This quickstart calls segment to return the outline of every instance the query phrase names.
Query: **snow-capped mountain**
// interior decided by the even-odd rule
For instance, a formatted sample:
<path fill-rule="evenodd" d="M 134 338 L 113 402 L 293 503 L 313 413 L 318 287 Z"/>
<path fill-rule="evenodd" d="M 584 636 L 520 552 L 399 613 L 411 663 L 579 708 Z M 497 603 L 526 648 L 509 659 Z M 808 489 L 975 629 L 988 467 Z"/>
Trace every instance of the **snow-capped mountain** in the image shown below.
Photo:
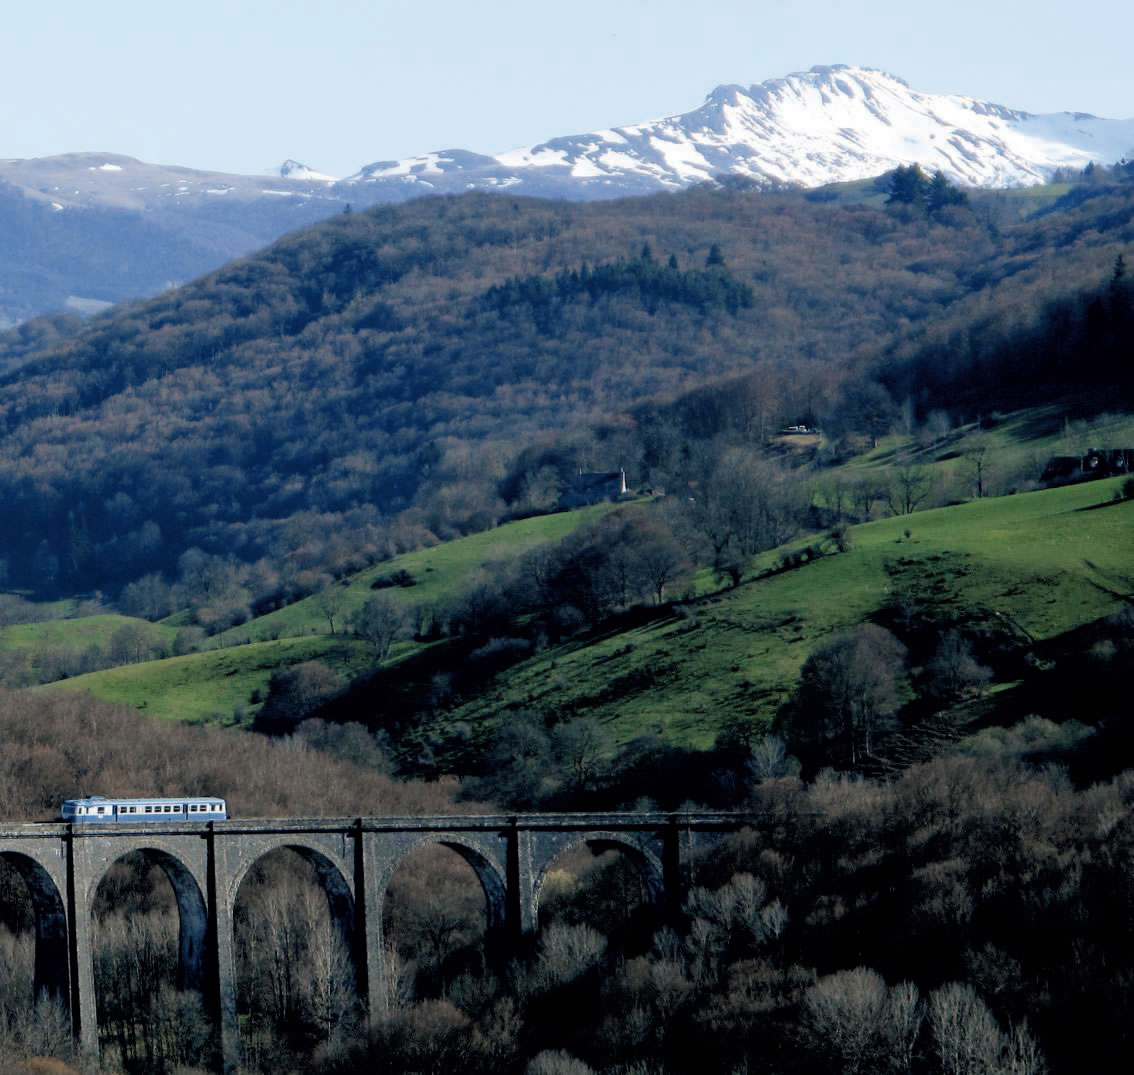
<path fill-rule="evenodd" d="M 892 75 L 860 66 L 827 66 L 750 86 L 726 85 L 713 90 L 700 108 L 682 115 L 550 141 L 490 157 L 456 149 L 368 165 L 343 183 L 359 188 L 384 189 L 389 197 L 405 197 L 408 188 L 417 193 L 512 188 L 525 192 L 591 198 L 676 188 L 725 176 L 739 176 L 761 187 L 809 187 L 876 176 L 902 164 L 918 163 L 929 172 L 939 169 L 954 181 L 967 186 L 1001 187 L 1042 183 L 1059 167 L 1082 168 L 1092 162 L 1109 164 L 1134 153 L 1134 120 L 1107 120 L 1080 113 L 1036 115 L 963 96 L 920 93 Z"/>
<path fill-rule="evenodd" d="M 73 153 L 38 159 L 0 159 L 0 229 L 10 256 L 0 255 L 0 328 L 44 311 L 68 308 L 86 312 L 183 281 L 265 245 L 288 231 L 341 211 L 430 194 L 486 190 L 584 200 L 653 193 L 731 177 L 760 188 L 805 187 L 878 176 L 901 164 L 918 163 L 966 186 L 1009 186 L 1042 183 L 1055 169 L 1134 158 L 1134 120 L 1108 120 L 1078 113 L 1035 115 L 967 97 L 918 92 L 891 75 L 857 66 L 820 67 L 750 87 L 721 86 L 691 113 L 564 138 L 492 156 L 456 149 L 367 165 L 343 181 L 289 158 L 273 175 L 235 175 L 148 163 L 109 153 Z"/>

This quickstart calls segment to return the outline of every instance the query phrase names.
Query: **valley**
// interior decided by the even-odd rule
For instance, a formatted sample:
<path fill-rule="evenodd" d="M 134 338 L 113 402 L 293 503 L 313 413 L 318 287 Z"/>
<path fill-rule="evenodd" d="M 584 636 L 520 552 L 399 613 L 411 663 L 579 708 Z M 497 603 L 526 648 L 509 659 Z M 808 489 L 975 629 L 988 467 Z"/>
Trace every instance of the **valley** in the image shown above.
<path fill-rule="evenodd" d="M 9 821 L 53 822 L 61 799 L 79 795 L 222 796 L 235 820 L 592 812 L 655 818 L 673 811 L 725 811 L 732 820 L 714 845 L 682 860 L 684 903 L 663 908 L 631 847 L 594 833 L 548 858 L 532 898 L 532 928 L 506 971 L 494 956 L 495 909 L 475 859 L 439 840 L 416 845 L 365 900 L 326 854 L 273 844 L 231 885 L 232 985 L 224 1052 L 246 1071 L 687 1072 L 712 1055 L 725 1071 L 1100 1071 L 1128 1034 L 1134 737 L 1127 698 L 1134 647 L 1134 410 L 1131 174 L 1124 166 L 1074 172 L 1055 188 L 981 193 L 908 169 L 821 193 L 706 188 L 587 205 L 475 193 L 339 213 L 180 287 L 88 319 L 34 318 L 0 336 L 0 795 Z M 106 1071 L 208 1070 L 221 1062 L 213 988 L 187 984 L 180 940 L 186 880 L 159 850 L 139 846 L 109 865 L 89 896 L 99 1049 Z M 33 995 L 43 898 L 25 855 L 0 848 L 0 1064 L 48 1055 L 75 1062 L 67 1014 Z M 371 913 L 381 921 L 383 1012 L 367 1016 L 344 924 Z M 970 1027 L 982 1028 L 964 1067 L 945 1060 Z"/>

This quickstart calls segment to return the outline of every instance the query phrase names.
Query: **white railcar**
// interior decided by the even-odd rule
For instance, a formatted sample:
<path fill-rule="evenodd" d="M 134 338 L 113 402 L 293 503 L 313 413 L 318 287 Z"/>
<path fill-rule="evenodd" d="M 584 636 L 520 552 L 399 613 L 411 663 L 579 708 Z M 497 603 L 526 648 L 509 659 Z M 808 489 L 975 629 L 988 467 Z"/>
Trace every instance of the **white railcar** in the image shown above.
<path fill-rule="evenodd" d="M 61 808 L 62 821 L 78 824 L 94 823 L 98 824 L 214 821 L 227 819 L 226 800 L 217 797 L 143 798 L 110 798 L 99 796 L 65 800 Z"/>

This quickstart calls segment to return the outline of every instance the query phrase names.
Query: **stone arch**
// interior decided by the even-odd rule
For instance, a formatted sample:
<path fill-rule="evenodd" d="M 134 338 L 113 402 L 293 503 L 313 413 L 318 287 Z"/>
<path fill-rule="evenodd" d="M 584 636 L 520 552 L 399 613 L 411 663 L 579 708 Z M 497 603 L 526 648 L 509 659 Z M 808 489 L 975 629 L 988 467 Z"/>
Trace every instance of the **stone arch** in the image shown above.
<path fill-rule="evenodd" d="M 339 843 L 343 833 L 308 834 L 291 832 L 261 833 L 231 844 L 231 871 L 223 882 L 218 879 L 225 907 L 223 944 L 227 947 L 227 977 L 222 977 L 222 1018 L 230 1019 L 232 1040 L 248 1034 L 253 1041 L 265 1034 L 274 1039 L 312 1032 L 316 1024 L 307 1021 L 315 998 L 296 978 L 288 988 L 285 1005 L 273 1004 L 271 991 L 244 989 L 256 979 L 248 977 L 259 957 L 241 938 L 259 937 L 268 947 L 259 949 L 261 955 L 275 947 L 275 958 L 283 957 L 288 967 L 328 976 L 323 980 L 336 998 L 332 1011 L 345 1020 L 366 1004 L 368 988 L 365 935 L 359 924 L 353 875 L 346 872 L 346 844 Z M 310 928 L 287 940 L 287 934 L 277 931 L 276 910 L 289 916 L 298 912 Z M 244 887 L 262 863 L 265 887 Z M 341 943 L 350 959 L 341 962 L 333 954 Z M 307 903 L 306 897 L 314 894 L 314 903 Z M 298 879 L 298 888 L 289 883 Z"/>
<path fill-rule="evenodd" d="M 632 841 L 626 835 L 612 832 L 587 832 L 572 835 L 568 839 L 556 841 L 553 847 L 545 848 L 542 858 L 534 872 L 530 898 L 530 911 L 533 924 L 538 923 L 540 897 L 545 882 L 555 861 L 565 853 L 586 845 L 595 853 L 611 850 L 620 851 L 641 872 L 652 906 L 662 908 L 666 897 L 663 865 L 660 857 L 653 849 Z"/>
<path fill-rule="evenodd" d="M 205 898 L 197 878 L 189 866 L 174 854 L 166 850 L 143 845 L 131 849 L 113 859 L 108 866 L 120 861 L 128 854 L 136 853 L 148 864 L 158 866 L 166 876 L 173 890 L 179 917 L 179 939 L 178 988 L 200 991 L 204 989 L 208 917 Z M 93 902 L 95 894 L 105 875 L 105 871 L 91 886 L 91 903 L 87 914 L 93 914 Z"/>
<path fill-rule="evenodd" d="M 35 997 L 46 993 L 65 1001 L 68 994 L 68 958 L 67 923 L 64 902 L 57 886 L 45 868 L 32 857 L 15 851 L 0 851 L 0 857 L 13 867 L 23 880 L 32 900 L 36 924 L 34 979 L 33 988 Z"/>
<path fill-rule="evenodd" d="M 324 849 L 292 839 L 284 839 L 248 858 L 232 878 L 230 896 L 234 906 L 241 886 L 251 870 L 261 859 L 277 851 L 286 850 L 297 854 L 312 867 L 326 895 L 332 922 L 337 925 L 347 943 L 353 950 L 355 945 L 355 897 L 341 866 L 332 860 Z"/>
<path fill-rule="evenodd" d="M 442 847 L 456 854 L 473 873 L 479 886 L 484 912 L 481 957 L 487 967 L 498 973 L 502 973 L 512 952 L 509 928 L 510 906 L 506 875 L 506 846 L 498 834 L 468 834 L 457 831 L 436 830 L 415 833 L 407 832 L 381 834 L 377 846 L 376 869 L 367 886 L 373 886 L 375 918 L 371 942 L 377 950 L 376 954 L 383 967 L 387 958 L 385 934 L 390 885 L 395 876 L 414 854 L 429 848 Z M 468 894 L 475 894 L 475 886 L 469 886 Z"/>
<path fill-rule="evenodd" d="M 396 871 L 409 855 L 425 846 L 436 845 L 443 846 L 457 853 L 471 867 L 481 886 L 486 904 L 487 929 L 490 937 L 503 937 L 506 928 L 507 906 L 507 888 L 501 868 L 485 854 L 484 849 L 464 840 L 457 834 L 427 833 L 399 848 L 396 855 L 390 858 L 382 879 L 380 904 L 384 907 L 387 886 Z"/>

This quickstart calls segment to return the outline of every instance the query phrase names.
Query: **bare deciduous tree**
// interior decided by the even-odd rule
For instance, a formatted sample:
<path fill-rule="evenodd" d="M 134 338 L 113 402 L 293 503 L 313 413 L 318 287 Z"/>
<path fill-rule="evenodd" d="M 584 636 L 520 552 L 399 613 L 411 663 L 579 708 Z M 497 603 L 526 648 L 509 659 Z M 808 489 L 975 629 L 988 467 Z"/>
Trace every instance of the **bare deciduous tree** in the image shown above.
<path fill-rule="evenodd" d="M 913 983 L 905 982 L 890 988 L 875 970 L 860 966 L 852 970 L 840 971 L 822 978 L 805 993 L 803 1003 L 803 1020 L 815 1050 L 828 1058 L 831 1068 L 846 1072 L 908 1072 L 913 1070 L 916 1044 L 922 1018 L 918 992 Z"/>
<path fill-rule="evenodd" d="M 584 790 L 610 749 L 609 739 L 601 724 L 592 718 L 581 717 L 556 726 L 552 734 L 552 746 L 556 756 L 567 770 L 573 789 L 577 792 Z"/>
<path fill-rule="evenodd" d="M 986 494 L 991 462 L 991 450 L 989 440 L 985 433 L 979 431 L 966 438 L 961 454 L 962 459 L 973 486 L 977 499 L 983 498 Z"/>
<path fill-rule="evenodd" d="M 978 662 L 974 657 L 971 643 L 957 629 L 949 630 L 941 639 L 933 656 L 926 667 L 929 689 L 936 697 L 951 701 L 960 699 L 971 693 L 979 694 L 991 677 L 991 670 Z"/>
<path fill-rule="evenodd" d="M 405 607 L 387 594 L 378 593 L 370 597 L 352 619 L 351 625 L 356 635 L 371 643 L 376 659 L 381 660 L 387 657 L 393 644 L 400 636 L 405 626 L 407 616 Z"/>
<path fill-rule="evenodd" d="M 335 622 L 341 617 L 349 602 L 346 590 L 341 586 L 333 582 L 329 583 L 315 595 L 315 604 L 328 622 L 331 635 L 335 634 Z"/>
<path fill-rule="evenodd" d="M 885 494 L 888 507 L 894 516 L 911 514 L 928 498 L 933 488 L 933 476 L 925 468 L 908 461 L 903 461 L 892 469 L 890 484 Z"/>
<path fill-rule="evenodd" d="M 865 624 L 850 632 L 836 636 L 814 651 L 802 667 L 799 687 L 793 697 L 791 723 L 794 737 L 804 746 L 816 747 L 832 760 L 853 766 L 874 753 L 879 737 L 887 728 L 900 703 L 901 687 L 905 677 L 905 647 L 888 631 L 874 624 Z"/>
<path fill-rule="evenodd" d="M 597 965 L 606 951 L 607 939 L 603 934 L 587 925 L 570 925 L 563 923 L 553 923 L 541 932 L 538 954 L 527 980 L 528 987 L 537 991 L 546 990 L 575 980 Z"/>
<path fill-rule="evenodd" d="M 951 982 L 934 991 L 929 998 L 929 1022 L 932 1033 L 934 1052 L 943 1075 L 976 1075 L 987 1072 L 1005 1072 L 1014 1075 L 1039 1075 L 1047 1069 L 1044 1059 L 1025 1025 L 1021 1024 L 1009 1034 L 1003 1032 L 985 1003 L 968 983 Z"/>
<path fill-rule="evenodd" d="M 849 1074 L 872 1069 L 880 1046 L 880 1027 L 887 1000 L 887 985 L 878 973 L 865 967 L 859 967 L 852 970 L 840 971 L 822 978 L 805 993 L 803 1003 L 803 1019 L 816 1051 L 828 1057 L 834 1068 Z"/>

